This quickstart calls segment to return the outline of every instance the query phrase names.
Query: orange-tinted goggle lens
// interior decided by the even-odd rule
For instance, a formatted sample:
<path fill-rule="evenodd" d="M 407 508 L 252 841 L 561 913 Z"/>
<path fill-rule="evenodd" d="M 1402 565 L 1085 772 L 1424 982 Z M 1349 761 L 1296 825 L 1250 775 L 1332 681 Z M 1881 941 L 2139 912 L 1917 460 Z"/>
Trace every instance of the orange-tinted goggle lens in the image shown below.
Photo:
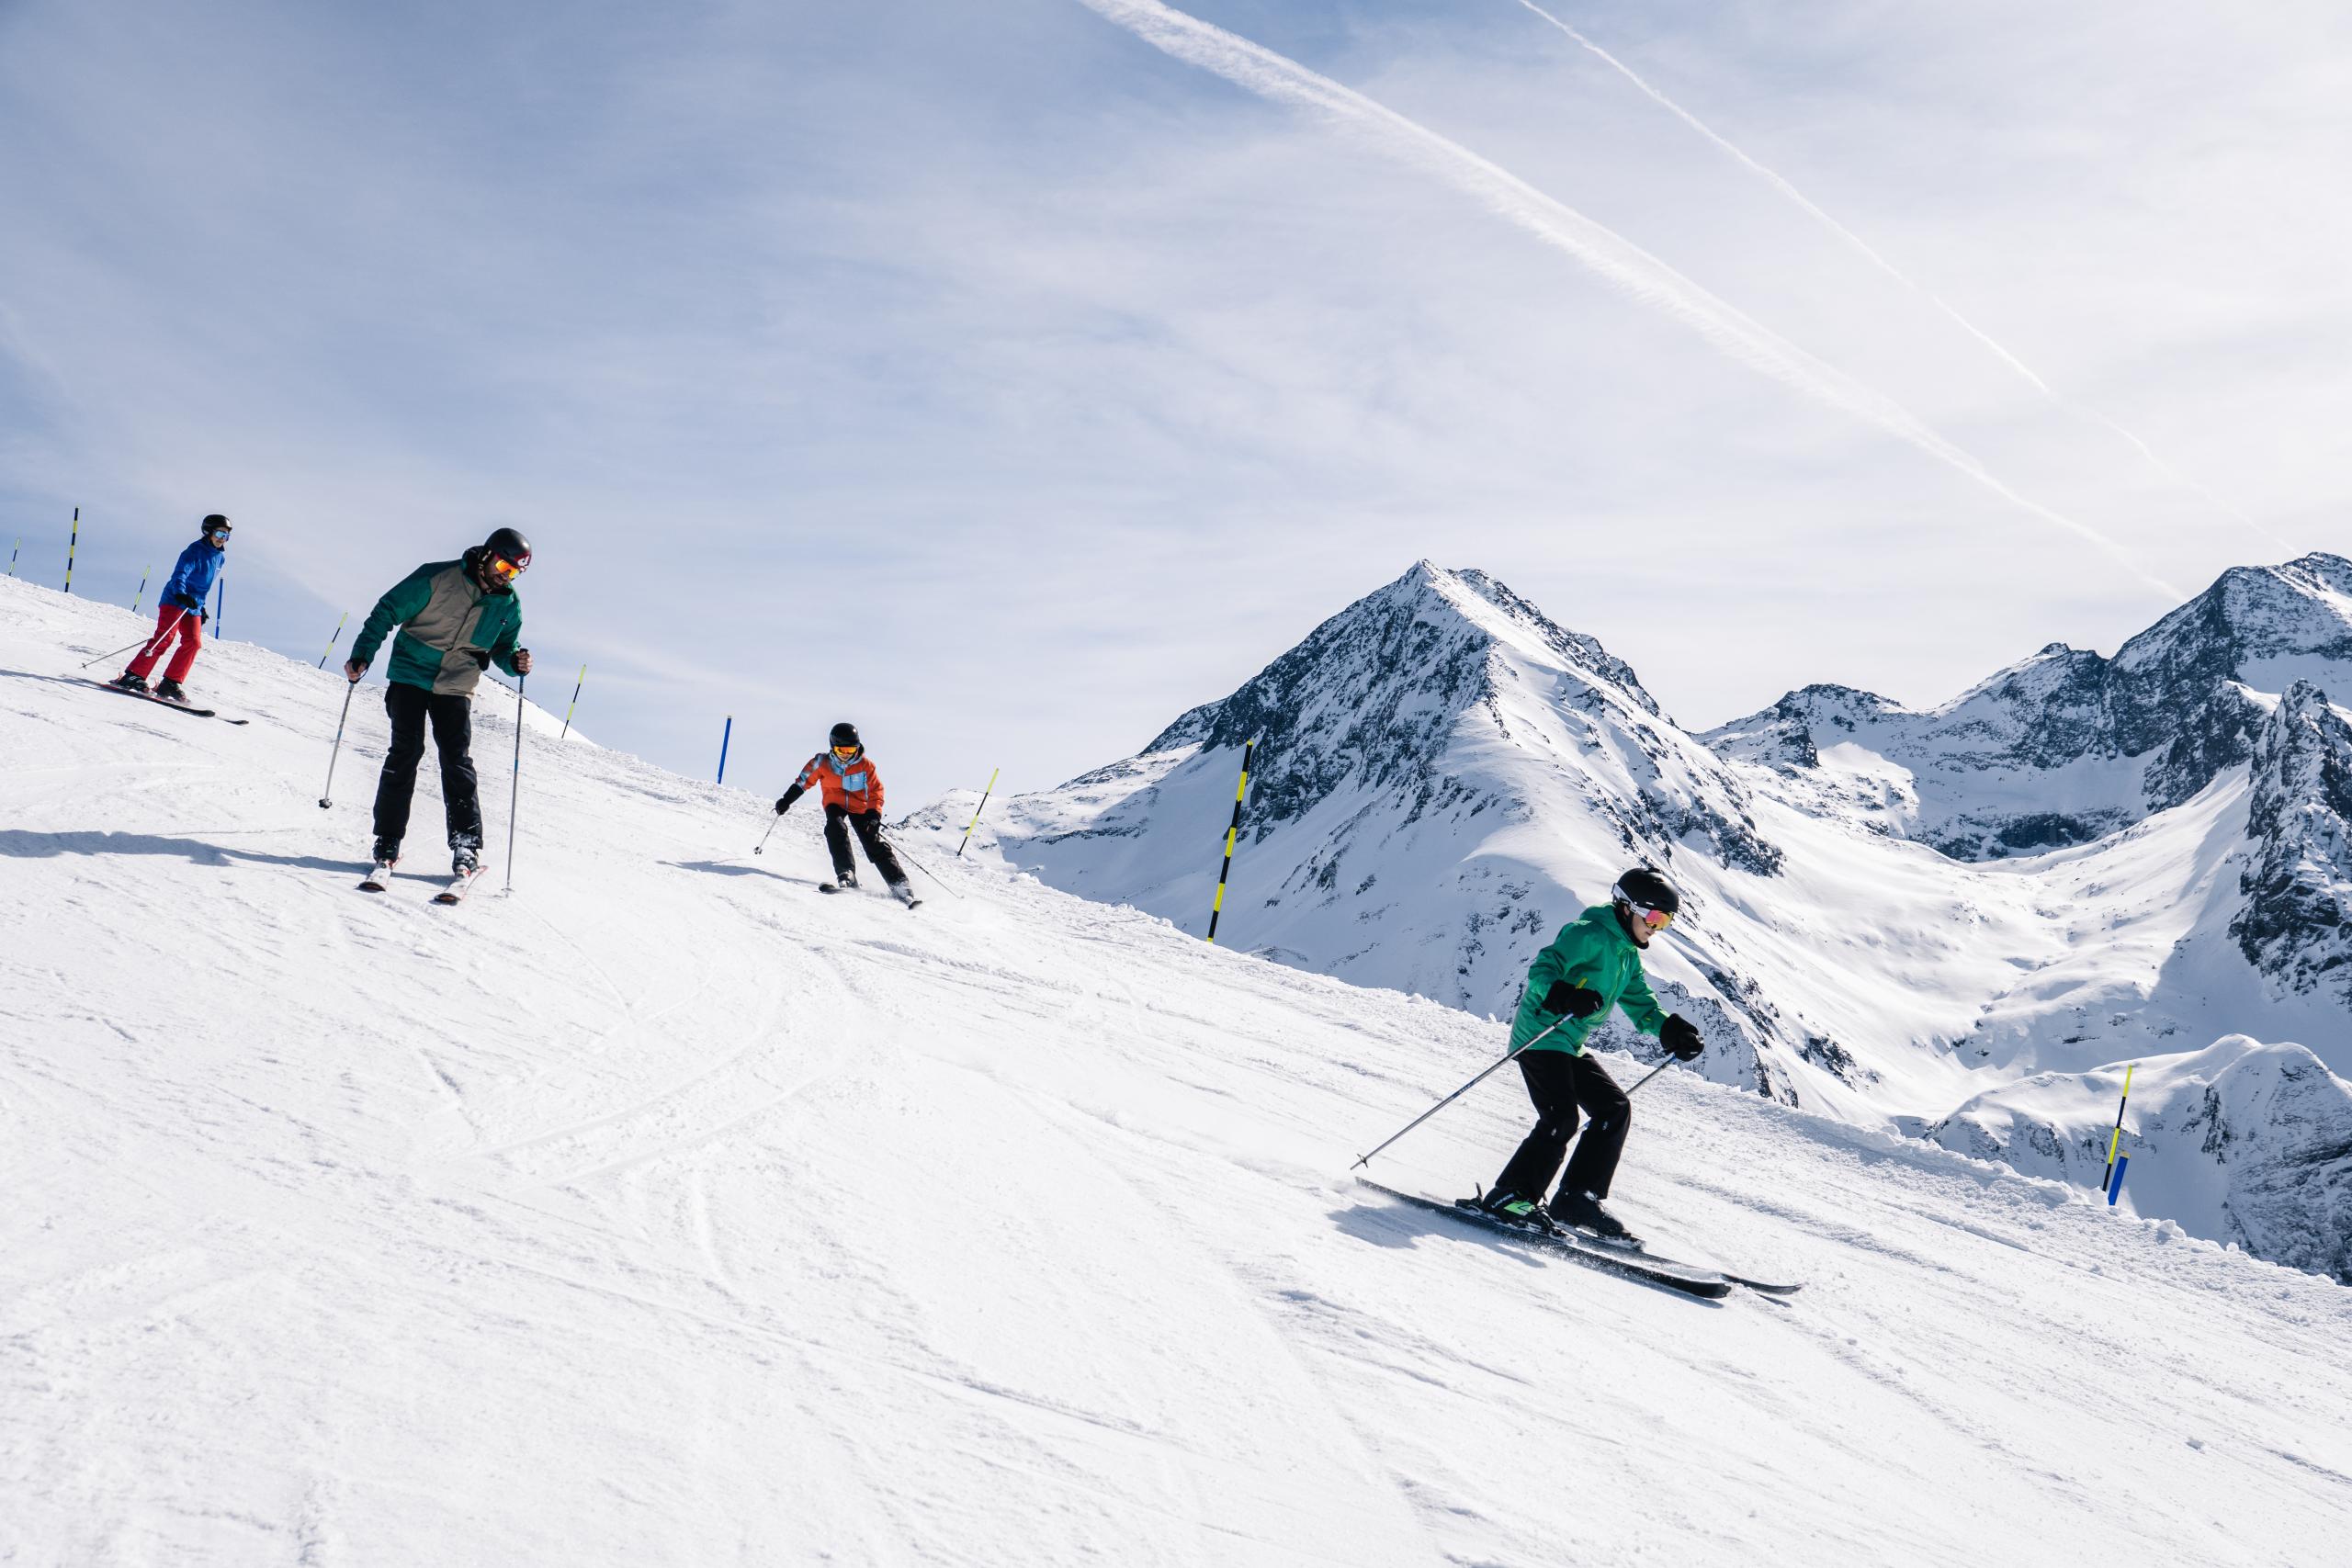
<path fill-rule="evenodd" d="M 1655 931 L 1663 930 L 1671 924 L 1675 917 L 1672 912 L 1633 905 L 1635 913 L 1648 928 Z"/>
<path fill-rule="evenodd" d="M 489 560 L 490 571 L 503 581 L 511 581 L 525 570 L 525 563 L 518 563 L 503 557 L 493 556 Z"/>
<path fill-rule="evenodd" d="M 862 748 L 857 746 L 836 746 L 831 749 L 834 755 L 846 761 L 853 759 L 860 753 Z"/>

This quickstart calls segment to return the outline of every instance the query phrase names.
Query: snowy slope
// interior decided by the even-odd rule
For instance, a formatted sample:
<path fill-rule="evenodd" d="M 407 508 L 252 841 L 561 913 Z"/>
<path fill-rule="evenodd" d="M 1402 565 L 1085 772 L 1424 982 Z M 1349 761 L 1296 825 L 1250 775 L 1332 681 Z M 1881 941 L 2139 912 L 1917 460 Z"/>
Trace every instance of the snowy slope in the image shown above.
<path fill-rule="evenodd" d="M 818 899 L 813 822 L 795 816 L 754 861 L 764 806 L 592 747 L 530 744 L 515 895 L 435 911 L 414 879 L 379 899 L 354 892 L 382 714 L 367 689 L 331 812 L 315 806 L 340 681 L 235 643 L 206 653 L 198 694 L 255 721 L 242 729 L 138 706 L 71 678 L 74 660 L 137 635 L 127 615 L 0 582 L 0 1562 L 264 1564 L 1976 1562 L 2043 1557 L 2054 1543 L 2180 1563 L 2328 1562 L 2352 1513 L 2352 1294 L 2000 1169 L 1670 1073 L 1643 1091 L 1620 1198 L 1662 1241 L 1810 1281 L 1794 1302 L 1702 1304 L 1516 1250 L 1379 1201 L 1344 1178 L 1349 1158 L 1488 1060 L 1498 1031 L 1446 1008 L 1214 949 L 1143 914 L 1081 902 L 997 868 L 924 856 L 956 888 L 910 916 L 878 898 Z M 1524 1120 L 1517 1090 L 1494 1082 L 1399 1145 L 1382 1175 L 1444 1193 L 1489 1178 Z M 503 756 L 507 719 L 484 703 L 479 750 Z"/>
<path fill-rule="evenodd" d="M 2198 1234 L 2226 1238 L 2265 1257 L 2352 1281 L 2352 1088 L 2300 1046 L 2269 1046 L 2233 1035 L 2200 1051 L 2150 1057 L 2134 1064 L 2120 1151 L 2131 1157 L 2124 1194 L 2137 1207 L 2170 1215 Z M 1929 1134 L 1945 1146 L 2065 1180 L 2097 1184 L 2105 1174 L 2126 1075 L 2120 1066 L 2091 1075 L 2041 1075 L 1974 1098 Z"/>

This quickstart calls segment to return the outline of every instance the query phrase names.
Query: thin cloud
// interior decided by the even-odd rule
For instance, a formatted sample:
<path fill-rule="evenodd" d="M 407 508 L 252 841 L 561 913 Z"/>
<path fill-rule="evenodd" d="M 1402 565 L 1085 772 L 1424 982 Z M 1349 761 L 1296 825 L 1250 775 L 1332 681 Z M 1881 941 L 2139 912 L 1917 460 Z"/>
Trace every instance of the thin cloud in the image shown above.
<path fill-rule="evenodd" d="M 1902 271 L 1888 258 L 1804 194 L 1794 184 L 1709 127 L 1586 35 L 1531 0 L 1513 0 L 1604 62 L 1642 93 L 1769 185 L 1877 268 L 1939 311 L 2059 409 L 2103 427 L 2131 445 L 2155 471 L 2272 543 L 2287 548 L 2287 542 L 2235 506 L 2169 464 L 2139 435 L 2113 419 L 2057 392 L 2039 373 L 1942 298 Z"/>
<path fill-rule="evenodd" d="M 1208 70 L 1269 100 L 1314 109 L 1370 133 L 1386 152 L 1476 197 L 1491 211 L 1577 260 L 1632 299 L 1683 321 L 1734 359 L 1894 435 L 1935 457 L 2018 508 L 2093 545 L 2137 579 L 2177 604 L 2189 595 L 2144 568 L 2124 547 L 2094 528 L 2018 493 L 1974 457 L 1883 394 L 1809 355 L 1619 235 L 1488 160 L 1392 109 L 1259 44 L 1152 0 L 1079 0 L 1081 4 L 1179 61 Z"/>

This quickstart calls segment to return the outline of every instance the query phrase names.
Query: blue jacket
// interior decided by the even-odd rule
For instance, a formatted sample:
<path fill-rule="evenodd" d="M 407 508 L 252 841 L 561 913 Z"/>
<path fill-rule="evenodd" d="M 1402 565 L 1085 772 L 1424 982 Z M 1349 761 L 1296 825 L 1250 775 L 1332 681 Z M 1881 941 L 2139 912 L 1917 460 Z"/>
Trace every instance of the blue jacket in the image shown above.
<path fill-rule="evenodd" d="M 160 604 L 202 612 L 207 597 L 220 577 L 226 553 L 200 537 L 183 551 L 159 599 Z"/>

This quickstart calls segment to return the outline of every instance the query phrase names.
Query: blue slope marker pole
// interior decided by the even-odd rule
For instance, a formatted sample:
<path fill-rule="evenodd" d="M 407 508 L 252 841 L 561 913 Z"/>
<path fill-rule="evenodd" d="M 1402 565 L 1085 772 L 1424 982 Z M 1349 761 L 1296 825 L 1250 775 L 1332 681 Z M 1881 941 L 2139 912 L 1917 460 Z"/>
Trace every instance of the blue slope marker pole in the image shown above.
<path fill-rule="evenodd" d="M 729 747 L 731 737 L 731 715 L 727 717 L 722 736 L 722 747 L 718 763 L 717 783 L 723 785 L 724 774 Z"/>
<path fill-rule="evenodd" d="M 212 615 L 211 634 L 214 640 L 219 640 L 223 621 L 222 607 L 225 602 L 225 567 L 216 585 L 216 601 Z"/>
<path fill-rule="evenodd" d="M 15 575 L 17 559 L 21 547 L 21 536 L 17 536 L 12 547 L 11 558 L 6 575 L 12 579 Z"/>
<path fill-rule="evenodd" d="M 2124 1181 L 2125 1174 L 2129 1160 L 2128 1154 L 2118 1156 L 2113 1166 L 2110 1181 L 2107 1190 L 2107 1203 L 2111 1207 L 2117 1204 Z"/>

